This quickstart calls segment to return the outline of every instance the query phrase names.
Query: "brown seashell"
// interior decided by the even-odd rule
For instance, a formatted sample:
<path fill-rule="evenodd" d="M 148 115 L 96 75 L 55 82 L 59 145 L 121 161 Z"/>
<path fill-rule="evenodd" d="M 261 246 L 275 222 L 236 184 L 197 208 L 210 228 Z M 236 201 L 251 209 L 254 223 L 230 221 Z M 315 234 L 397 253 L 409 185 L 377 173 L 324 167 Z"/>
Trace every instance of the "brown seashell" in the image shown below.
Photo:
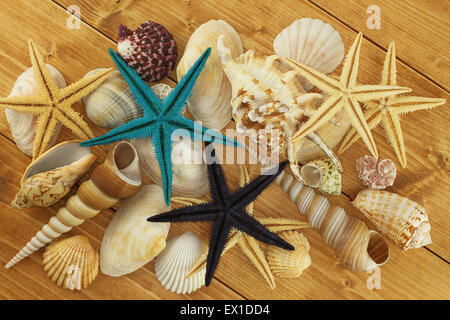
<path fill-rule="evenodd" d="M 384 189 L 389 186 L 392 186 L 396 177 L 396 167 L 392 160 L 388 159 L 384 159 L 380 160 L 371 156 L 365 155 L 356 160 L 356 170 L 359 178 L 364 185 L 372 189 Z"/>

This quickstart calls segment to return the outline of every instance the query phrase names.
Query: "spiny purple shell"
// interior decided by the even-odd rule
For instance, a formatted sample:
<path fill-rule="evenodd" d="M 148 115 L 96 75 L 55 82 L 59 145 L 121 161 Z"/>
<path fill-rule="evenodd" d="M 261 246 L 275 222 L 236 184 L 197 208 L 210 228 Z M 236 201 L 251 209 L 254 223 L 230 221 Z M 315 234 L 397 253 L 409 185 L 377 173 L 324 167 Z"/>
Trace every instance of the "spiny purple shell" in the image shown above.
<path fill-rule="evenodd" d="M 117 52 L 126 62 L 131 67 L 137 72 L 144 81 L 158 81 L 169 75 L 175 67 L 177 60 L 177 47 L 173 37 L 166 28 L 161 25 L 150 21 L 142 23 L 134 32 L 124 25 L 119 25 L 118 38 L 118 43 Z"/>
<path fill-rule="evenodd" d="M 389 159 L 384 159 L 379 161 L 375 158 L 371 156 L 366 155 L 356 160 L 356 170 L 359 178 L 364 185 L 372 189 L 384 189 L 389 186 L 392 186 L 396 177 L 396 167 L 394 163 Z"/>

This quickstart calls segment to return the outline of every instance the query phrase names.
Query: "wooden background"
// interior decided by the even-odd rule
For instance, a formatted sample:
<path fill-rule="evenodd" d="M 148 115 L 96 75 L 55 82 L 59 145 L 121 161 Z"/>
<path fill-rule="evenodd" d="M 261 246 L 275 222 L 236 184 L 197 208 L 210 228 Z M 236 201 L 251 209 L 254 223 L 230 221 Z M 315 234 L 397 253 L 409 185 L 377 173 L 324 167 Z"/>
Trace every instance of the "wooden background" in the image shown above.
<path fill-rule="evenodd" d="M 264 1 L 162 0 L 141 1 L 123 0 L 1 0 L 0 5 L 0 19 L 3 31 L 0 40 L 0 95 L 7 97 L 17 76 L 30 66 L 26 39 L 33 38 L 49 63 L 60 70 L 68 83 L 72 83 L 92 69 L 114 65 L 107 52 L 108 47 L 115 48 L 119 22 L 134 28 L 144 21 L 151 20 L 162 24 L 175 36 L 181 57 L 187 40 L 198 26 L 211 19 L 223 19 L 232 25 L 241 36 L 245 50 L 254 49 L 257 54 L 271 54 L 273 38 L 284 28 L 301 17 L 319 18 L 331 24 L 341 34 L 347 51 L 358 31 L 364 32 L 358 81 L 362 83 L 377 84 L 380 80 L 382 65 L 389 42 L 395 40 L 397 48 L 398 83 L 403 86 L 412 87 L 414 95 L 449 98 L 450 51 L 448 2 L 444 0 L 421 1 L 359 0 Z M 347 271 L 339 265 L 332 250 L 325 245 L 317 232 L 311 229 L 303 231 L 310 241 L 312 264 L 301 277 L 293 280 L 276 278 L 277 289 L 270 290 L 263 278 L 236 247 L 222 258 L 212 284 L 189 295 L 177 295 L 163 288 L 154 275 L 152 262 L 130 275 L 114 278 L 100 274 L 91 286 L 80 292 L 72 292 L 59 288 L 48 279 L 42 268 L 42 249 L 9 270 L 0 267 L 0 299 L 427 299 L 450 299 L 449 179 L 450 137 L 448 103 L 431 111 L 421 111 L 402 116 L 402 124 L 407 152 L 408 168 L 399 170 L 395 186 L 389 189 L 419 202 L 427 209 L 432 226 L 431 232 L 433 243 L 427 247 L 403 252 L 390 242 L 391 259 L 381 270 L 381 289 L 369 290 L 366 286 L 367 274 Z M 31 208 L 18 211 L 11 209 L 10 203 L 17 191 L 20 177 L 31 160 L 16 148 L 3 112 L 0 113 L 0 265 L 7 263 L 55 213 L 61 204 L 48 208 Z M 363 217 L 349 202 L 362 188 L 354 169 L 355 160 L 368 152 L 360 141 L 340 157 L 345 167 L 342 195 L 330 198 L 351 214 Z M 280 216 L 304 219 L 277 185 L 271 185 L 258 199 L 255 205 L 256 215 L 268 217 Z M 70 234 L 86 234 L 95 248 L 99 249 L 103 234 L 115 210 L 109 210 L 73 229 Z M 209 233 L 209 223 L 173 224 L 169 237 L 183 233 L 190 229 L 207 240 Z M 374 4 L 381 8 L 381 30 L 368 30 L 366 8 Z M 75 4 L 81 8 L 81 29 L 70 29 L 65 26 L 69 15 L 65 8 Z M 378 127 L 373 133 L 381 157 L 397 160 Z M 238 174 L 237 166 L 224 165 L 230 185 L 236 185 Z M 71 132 L 63 129 L 58 141 L 72 139 Z M 176 78 L 173 73 L 168 82 L 174 85 Z M 105 132 L 91 125 L 97 135 Z M 79 102 L 75 107 L 82 113 L 82 106 Z M 255 174 L 259 171 L 253 167 L 251 173 Z"/>

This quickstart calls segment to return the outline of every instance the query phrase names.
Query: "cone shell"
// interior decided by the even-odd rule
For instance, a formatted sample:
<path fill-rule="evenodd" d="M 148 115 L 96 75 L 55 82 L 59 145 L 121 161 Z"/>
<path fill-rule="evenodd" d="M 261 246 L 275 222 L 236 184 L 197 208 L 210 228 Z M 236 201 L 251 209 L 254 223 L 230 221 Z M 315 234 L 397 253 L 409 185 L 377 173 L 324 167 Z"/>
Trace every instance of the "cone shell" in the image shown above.
<path fill-rule="evenodd" d="M 114 128 L 135 119 L 143 116 L 143 112 L 141 108 L 137 103 L 128 85 L 121 75 L 119 71 L 115 71 L 93 91 L 81 99 L 84 105 L 87 116 L 92 122 L 98 126 L 106 128 Z M 105 69 L 100 68 L 89 72 L 83 77 L 88 77 L 97 72 Z"/>
<path fill-rule="evenodd" d="M 388 237 L 399 247 L 404 250 L 412 248 L 419 248 L 426 245 L 431 244 L 430 229 L 430 224 L 424 208 L 416 202 L 397 194 L 384 191 L 366 189 L 358 193 L 352 204 L 362 212 L 371 222 L 375 224 L 380 231 Z"/>
<path fill-rule="evenodd" d="M 356 160 L 356 169 L 358 177 L 366 187 L 373 189 L 384 189 L 387 187 L 392 186 L 395 180 L 396 176 L 396 167 L 393 161 L 389 159 L 385 159 L 379 160 L 377 158 L 370 156 L 366 155 L 361 157 Z"/>
<path fill-rule="evenodd" d="M 119 25 L 117 52 L 126 62 L 131 67 L 137 72 L 144 81 L 157 81 L 161 80 L 169 75 L 175 67 L 177 60 L 177 47 L 174 38 L 164 26 L 154 22 L 149 21 L 142 23 L 134 32 L 124 25 Z"/>
<path fill-rule="evenodd" d="M 269 246 L 267 253 L 267 260 L 272 271 L 277 276 L 287 278 L 295 278 L 300 276 L 304 270 L 310 266 L 311 262 L 309 254 L 310 245 L 306 237 L 302 233 L 295 231 L 286 231 L 279 235 L 296 249 L 292 251 L 288 250 L 284 250 L 275 246 Z"/>
<path fill-rule="evenodd" d="M 331 160 L 327 158 L 323 158 L 309 162 L 301 168 L 301 174 L 304 181 L 307 185 L 313 188 L 318 188 L 321 193 L 327 195 L 338 195 L 341 193 L 342 179 L 342 175 Z"/>
<path fill-rule="evenodd" d="M 275 54 L 281 57 L 295 60 L 325 74 L 333 72 L 337 66 L 341 63 L 344 57 L 344 46 L 340 35 L 332 26 L 318 19 L 303 18 L 295 21 L 289 26 L 284 29 L 275 39 L 273 45 Z M 312 86 L 303 79 L 301 81 L 306 90 L 312 89 Z"/>
<path fill-rule="evenodd" d="M 239 36 L 232 26 L 222 20 L 210 20 L 199 27 L 191 36 L 186 46 L 183 56 L 180 61 L 177 68 L 177 77 L 179 82 L 182 78 L 204 51 L 209 47 L 212 49 L 209 57 L 201 73 L 196 82 L 190 102 L 189 110 L 195 120 L 202 121 L 204 126 L 214 129 L 221 129 L 225 127 L 231 119 L 231 85 L 223 71 L 222 65 L 218 56 L 216 46 L 218 37 L 222 34 L 224 43 L 229 49 L 232 57 L 236 57 L 243 53 L 243 49 L 242 44 Z"/>
<path fill-rule="evenodd" d="M 35 135 L 36 121 L 36 117 L 30 114 L 18 112 L 11 109 L 5 109 L 5 114 L 10 127 L 13 138 L 18 148 L 24 153 L 32 157 L 33 144 Z M 36 81 L 33 70 L 32 68 L 28 68 L 18 77 L 8 97 L 17 97 L 40 94 Z M 58 87 L 62 88 L 66 87 L 66 83 L 61 73 L 54 67 L 48 64 L 47 66 L 53 79 L 56 83 Z M 57 140 L 61 126 L 58 124 L 50 146 L 52 146 Z"/>
<path fill-rule="evenodd" d="M 155 268 L 155 273 L 158 279 L 165 288 L 173 292 L 180 294 L 184 294 L 193 292 L 197 290 L 205 284 L 205 277 L 206 269 L 203 269 L 190 277 L 186 279 L 185 278 L 189 271 L 200 257 L 207 254 L 207 245 L 193 233 L 189 231 L 178 237 L 170 239 L 167 243 L 166 248 L 156 257 Z"/>
<path fill-rule="evenodd" d="M 22 178 L 19 191 L 11 204 L 12 208 L 19 209 L 33 206 L 46 207 L 52 205 L 68 194 L 71 189 L 81 176 L 85 174 L 93 164 L 98 157 L 92 154 L 90 148 L 84 148 L 79 146 L 79 141 L 70 141 L 61 143 L 51 148 L 34 160 L 26 170 Z"/>
<path fill-rule="evenodd" d="M 44 270 L 51 279 L 54 282 L 59 286 L 71 290 L 80 290 L 85 288 L 93 282 L 97 276 L 99 264 L 99 256 L 85 236 L 81 235 L 74 236 L 62 239 L 46 247 L 43 257 Z"/>
<path fill-rule="evenodd" d="M 170 228 L 170 223 L 148 223 L 147 218 L 156 214 L 171 210 L 171 207 L 165 205 L 164 194 L 162 188 L 156 185 L 145 185 L 136 194 L 122 202 L 120 207 L 109 224 L 103 237 L 100 254 L 100 263 L 101 271 L 107 275 L 117 277 L 133 272 L 146 264 L 150 261 L 163 250 L 166 244 L 166 238 Z"/>

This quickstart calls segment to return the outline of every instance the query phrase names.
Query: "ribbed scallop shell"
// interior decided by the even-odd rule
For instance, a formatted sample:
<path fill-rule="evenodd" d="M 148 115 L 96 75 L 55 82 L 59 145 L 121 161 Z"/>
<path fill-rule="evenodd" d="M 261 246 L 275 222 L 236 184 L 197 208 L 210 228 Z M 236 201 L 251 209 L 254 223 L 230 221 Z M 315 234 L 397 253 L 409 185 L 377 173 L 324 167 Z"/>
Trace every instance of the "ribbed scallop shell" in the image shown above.
<path fill-rule="evenodd" d="M 295 231 L 287 231 L 280 234 L 279 236 L 296 248 L 292 251 L 288 250 L 284 250 L 275 246 L 269 246 L 267 253 L 267 260 L 271 270 L 277 276 L 285 278 L 295 278 L 300 276 L 303 271 L 310 266 L 311 262 L 309 254 L 310 245 L 306 237 L 302 233 Z"/>
<path fill-rule="evenodd" d="M 117 70 L 115 71 L 92 92 L 81 99 L 84 105 L 87 117 L 91 121 L 98 126 L 106 128 L 114 128 L 132 120 L 143 116 L 143 112 L 141 108 L 137 103 L 128 85 Z M 96 72 L 104 69 L 100 68 L 88 72 L 84 77 L 90 76 Z"/>
<path fill-rule="evenodd" d="M 303 18 L 295 21 L 289 26 L 284 29 L 275 39 L 273 45 L 275 53 L 277 56 L 290 58 L 324 73 L 331 73 L 342 61 L 344 57 L 344 46 L 340 35 L 332 26 L 318 19 Z M 307 91 L 313 86 L 302 79 L 302 84 Z"/>
<path fill-rule="evenodd" d="M 87 237 L 83 235 L 74 236 L 62 239 L 47 246 L 43 255 L 43 261 L 44 269 L 53 282 L 66 289 L 73 290 L 80 290 L 85 288 L 93 282 L 98 275 L 99 259 L 98 253 L 91 245 Z"/>
<path fill-rule="evenodd" d="M 403 250 L 407 250 L 411 248 L 419 248 L 431 243 L 430 230 L 430 224 L 424 208 L 416 202 L 397 194 L 384 191 L 366 189 L 358 193 L 352 204 L 362 212 L 370 221 L 376 225 L 379 230 L 393 241 L 398 246 Z"/>
<path fill-rule="evenodd" d="M 5 109 L 5 114 L 10 127 L 13 138 L 18 148 L 24 153 L 32 157 L 33 144 L 35 135 L 36 119 L 34 115 L 19 112 L 9 109 Z M 32 68 L 28 68 L 18 77 L 8 97 L 18 97 L 30 95 L 35 95 L 39 93 L 33 69 Z M 47 66 L 53 79 L 56 83 L 58 87 L 62 88 L 66 87 L 66 83 L 61 73 L 54 67 L 48 64 L 45 66 Z M 58 138 L 61 125 L 58 124 L 50 146 L 54 144 Z"/>
<path fill-rule="evenodd" d="M 384 189 L 387 187 L 392 186 L 395 180 L 396 176 L 396 167 L 393 161 L 389 159 L 385 159 L 379 160 L 371 156 L 365 155 L 356 160 L 356 170 L 359 178 L 364 185 L 372 189 Z"/>
<path fill-rule="evenodd" d="M 164 26 L 154 22 L 149 21 L 142 23 L 134 32 L 124 25 L 119 25 L 117 53 L 126 61 L 126 63 L 137 72 L 144 81 L 158 81 L 166 77 L 171 73 L 175 66 L 177 61 L 177 47 L 174 38 Z"/>
<path fill-rule="evenodd" d="M 193 292 L 197 290 L 205 284 L 205 277 L 206 269 L 203 269 L 187 279 L 185 277 L 191 268 L 202 255 L 207 253 L 207 245 L 193 233 L 189 231 L 180 236 L 173 238 L 168 241 L 165 249 L 156 257 L 155 268 L 155 273 L 158 279 L 165 288 L 173 292 L 180 294 L 184 294 Z"/>

